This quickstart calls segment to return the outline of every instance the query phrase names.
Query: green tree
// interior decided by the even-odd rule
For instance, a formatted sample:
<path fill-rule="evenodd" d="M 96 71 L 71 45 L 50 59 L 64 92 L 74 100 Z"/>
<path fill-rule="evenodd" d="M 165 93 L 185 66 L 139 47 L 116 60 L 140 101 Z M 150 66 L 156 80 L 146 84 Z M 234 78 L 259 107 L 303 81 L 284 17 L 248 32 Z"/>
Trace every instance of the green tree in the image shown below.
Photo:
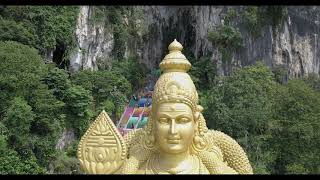
<path fill-rule="evenodd" d="M 4 154 L 6 152 L 7 148 L 7 141 L 6 138 L 7 140 L 6 136 L 2 135 L 0 135 L 0 154 Z"/>
<path fill-rule="evenodd" d="M 243 46 L 242 41 L 242 36 L 238 29 L 235 28 L 229 25 L 221 25 L 223 26 L 219 26 L 216 31 L 209 31 L 208 35 L 208 39 L 213 43 L 217 45 L 222 48 L 228 48 L 235 49 L 239 48 Z"/>
<path fill-rule="evenodd" d="M 320 126 L 318 119 L 320 116 L 320 94 L 317 92 L 301 80 L 290 80 L 287 85 L 277 89 L 276 93 L 274 93 L 274 97 L 275 101 L 272 109 L 274 110 L 273 117 L 272 131 L 273 137 L 271 142 L 269 143 L 274 151 L 280 153 L 275 162 L 273 173 L 319 173 L 319 149 L 320 135 L 318 130 Z"/>
<path fill-rule="evenodd" d="M 0 118 L 3 120 L 4 116 L 14 118 L 15 111 L 21 111 L 18 109 L 8 109 L 12 105 L 17 106 L 22 103 L 26 104 L 31 107 L 30 113 L 34 116 L 22 116 L 27 119 L 31 118 L 26 127 L 29 131 L 21 131 L 16 129 L 18 134 L 14 133 L 17 137 L 11 135 L 11 139 L 8 139 L 9 147 L 14 147 L 21 154 L 34 155 L 41 166 L 46 167 L 54 156 L 55 151 L 54 147 L 61 133 L 64 120 L 64 115 L 62 109 L 64 105 L 63 102 L 57 100 L 42 79 L 47 75 L 48 69 L 35 49 L 25 45 L 15 42 L 9 41 L 7 42 L 0 42 L 0 68 L 2 69 L 0 73 L 0 100 Z M 8 120 L 10 127 L 5 124 L 9 132 L 13 132 L 16 126 L 12 125 L 11 126 Z M 19 97 L 26 102 L 22 102 L 14 99 Z M 6 115 L 12 114 L 12 117 Z"/>
<path fill-rule="evenodd" d="M 138 62 L 138 61 L 137 57 L 130 57 L 128 58 L 116 61 L 117 62 L 113 63 L 113 66 L 111 70 L 112 72 L 120 75 L 125 77 L 130 83 L 134 90 L 140 89 L 145 83 L 147 71 L 147 69 L 144 64 Z"/>
<path fill-rule="evenodd" d="M 243 17 L 244 23 L 248 29 L 248 30 L 253 37 L 256 38 L 260 36 L 261 34 L 261 30 L 263 26 L 264 22 L 262 19 L 264 17 L 262 17 L 263 15 L 261 10 L 260 7 L 254 6 L 248 6 L 250 7 L 246 7 L 246 8 L 242 15 Z"/>
<path fill-rule="evenodd" d="M 0 42 L 0 70 L 1 68 L 0 77 L 0 91 L 1 89 L 0 98 L 0 112 L 4 112 L 5 107 L 8 107 L 10 101 L 16 96 L 25 96 L 31 92 L 35 83 L 40 81 L 41 77 L 45 74 L 45 67 L 41 59 L 36 50 L 25 45 L 16 42 L 10 41 L 5 42 Z"/>
<path fill-rule="evenodd" d="M 114 102 L 110 100 L 106 100 L 106 101 L 100 103 L 100 105 L 98 107 L 97 112 L 102 112 L 100 111 L 104 110 L 110 115 L 112 115 L 115 111 L 115 107 Z"/>
<path fill-rule="evenodd" d="M 129 97 L 131 92 L 131 85 L 126 79 L 126 78 L 118 73 L 107 71 L 92 71 L 84 70 L 86 71 L 81 71 L 76 74 L 72 77 L 72 81 L 74 84 L 79 85 L 91 92 L 91 94 L 94 100 L 94 109 L 95 115 L 99 114 L 104 102 L 109 101 L 113 102 L 115 109 L 114 113 L 122 111 L 127 101 L 127 97 Z"/>
<path fill-rule="evenodd" d="M 48 50 L 54 50 L 60 47 L 64 50 L 62 58 L 58 61 L 68 60 L 70 54 L 75 46 L 75 38 L 74 33 L 76 29 L 76 24 L 79 11 L 79 8 L 74 6 L 5 6 L 0 14 L 3 18 L 2 24 L 5 25 L 0 30 L 4 31 L 0 37 L 3 40 L 14 40 L 31 46 L 39 50 L 40 54 L 44 57 Z"/>
<path fill-rule="evenodd" d="M 68 114 L 67 115 L 67 124 L 70 128 L 70 126 L 74 129 L 77 136 L 80 137 L 83 135 L 89 126 L 90 121 L 92 116 L 92 97 L 89 91 L 80 86 L 76 85 L 72 85 L 68 90 L 67 89 L 65 101 Z"/>
<path fill-rule="evenodd" d="M 34 29 L 26 27 L 27 26 L 26 24 L 21 22 L 17 22 L 13 20 L 9 20 L 3 19 L 0 15 L 0 40 L 3 41 L 16 41 L 29 46 L 34 47 L 36 46 L 36 41 L 37 37 L 35 34 Z"/>
<path fill-rule="evenodd" d="M 201 56 L 198 60 L 192 57 L 188 59 L 192 65 L 191 69 L 189 73 L 191 77 L 197 88 L 198 89 L 208 89 L 208 88 L 213 86 L 214 85 L 214 81 L 216 77 L 216 66 L 212 61 L 210 57 L 211 56 L 203 56 L 202 58 Z"/>
<path fill-rule="evenodd" d="M 66 153 L 62 152 L 57 156 L 57 158 L 53 163 L 53 167 L 54 173 L 59 174 L 78 174 L 82 171 L 80 171 L 80 167 L 78 159 L 75 157 L 69 157 Z"/>
<path fill-rule="evenodd" d="M 309 74 L 305 77 L 303 79 L 309 86 L 318 91 L 320 91 L 320 78 L 318 74 L 314 73 L 311 73 Z"/>
<path fill-rule="evenodd" d="M 280 84 L 276 82 L 275 76 L 269 68 L 259 63 L 258 64 L 240 69 L 228 76 L 216 78 L 215 85 L 209 89 L 200 91 L 201 103 L 205 109 L 204 114 L 207 121 L 207 125 L 211 128 L 222 130 L 236 139 L 246 151 L 255 173 L 271 173 L 282 174 L 286 173 L 290 174 L 295 173 L 319 173 L 319 149 L 320 135 L 318 130 L 320 126 L 318 119 L 320 116 L 320 96 L 319 92 L 314 85 L 318 81 L 311 77 L 310 86 L 306 83 L 307 79 L 301 79 L 289 80 L 287 84 Z"/>
<path fill-rule="evenodd" d="M 34 158 L 25 159 L 25 160 L 20 158 L 17 152 L 16 152 L 12 150 L 6 150 L 5 152 L 0 154 L 0 174 L 45 174 L 46 172 L 46 170 L 42 167 L 41 167 L 36 163 L 36 159 Z"/>
<path fill-rule="evenodd" d="M 230 63 L 232 59 L 232 53 L 243 47 L 243 39 L 239 29 L 233 27 L 233 26 L 226 24 L 228 25 L 222 25 L 218 27 L 215 31 L 209 31 L 208 34 L 208 40 L 211 41 L 214 46 L 218 47 L 218 49 L 221 53 L 222 57 L 221 57 L 223 65 Z"/>
<path fill-rule="evenodd" d="M 30 135 L 30 129 L 35 117 L 35 115 L 32 111 L 32 109 L 27 103 L 25 100 L 19 97 L 15 97 L 17 98 L 14 98 L 11 104 L 6 112 L 4 116 L 3 122 L 5 125 L 9 130 L 9 143 L 21 156 L 26 157 L 33 155 L 33 147 L 34 143 L 31 136 Z"/>
<path fill-rule="evenodd" d="M 54 69 L 51 69 L 45 79 L 45 82 L 48 86 L 53 92 L 53 93 L 57 99 L 62 100 L 64 99 L 65 93 L 68 88 L 70 88 L 71 84 L 71 81 L 69 80 L 69 76 L 66 70 L 61 69 L 57 68 L 52 68 Z"/>
<path fill-rule="evenodd" d="M 272 6 L 260 7 L 254 6 L 250 6 L 245 8 L 245 9 L 242 13 L 242 19 L 249 32 L 253 37 L 253 38 L 257 38 L 261 36 L 262 31 L 265 27 L 266 26 L 270 26 L 270 24 L 275 32 L 276 28 L 280 27 L 284 20 L 287 14 L 287 8 L 283 6 Z"/>
<path fill-rule="evenodd" d="M 271 138 L 268 128 L 269 121 L 271 118 L 271 108 L 272 102 L 270 96 L 275 83 L 273 77 L 272 71 L 261 63 L 255 65 L 239 69 L 229 76 L 217 78 L 214 86 L 208 90 L 201 93 L 201 104 L 205 107 L 204 115 L 207 121 L 207 127 L 221 130 L 237 140 L 244 148 L 254 166 L 254 172 L 259 173 L 269 173 L 267 167 L 275 158 L 271 152 L 266 147 L 265 141 Z"/>

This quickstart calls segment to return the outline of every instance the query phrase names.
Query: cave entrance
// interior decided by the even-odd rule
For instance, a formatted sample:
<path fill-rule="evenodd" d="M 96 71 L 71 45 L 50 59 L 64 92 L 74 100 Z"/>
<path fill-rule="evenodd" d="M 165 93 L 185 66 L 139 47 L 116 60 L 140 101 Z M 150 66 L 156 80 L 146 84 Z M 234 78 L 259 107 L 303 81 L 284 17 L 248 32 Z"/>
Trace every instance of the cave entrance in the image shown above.
<path fill-rule="evenodd" d="M 53 61 L 56 65 L 57 67 L 61 69 L 65 69 L 67 68 L 69 64 L 67 63 L 69 62 L 64 59 L 64 56 L 66 52 L 66 47 L 64 43 L 57 42 L 56 47 L 53 53 Z"/>

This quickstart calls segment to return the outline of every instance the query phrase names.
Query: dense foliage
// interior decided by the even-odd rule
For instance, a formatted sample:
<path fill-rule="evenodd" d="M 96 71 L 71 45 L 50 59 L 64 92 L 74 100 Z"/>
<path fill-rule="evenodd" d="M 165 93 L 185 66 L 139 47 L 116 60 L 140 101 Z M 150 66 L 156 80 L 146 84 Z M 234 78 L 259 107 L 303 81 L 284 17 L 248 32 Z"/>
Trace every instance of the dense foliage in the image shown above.
<path fill-rule="evenodd" d="M 235 15 L 233 11 L 229 11 L 229 13 L 224 17 L 225 23 L 217 27 L 217 29 L 213 31 L 209 31 L 208 34 L 208 40 L 211 41 L 214 46 L 218 48 L 218 49 L 221 53 L 221 57 L 223 65 L 232 63 L 231 62 L 233 53 L 239 49 L 243 47 L 243 40 L 242 35 L 239 30 L 238 28 L 233 27 L 231 22 L 235 17 Z"/>
<path fill-rule="evenodd" d="M 9 148 L 18 152 L 20 158 L 25 159 L 36 157 L 40 165 L 45 167 L 54 157 L 54 147 L 57 139 L 60 135 L 63 122 L 63 118 L 59 113 L 63 106 L 63 102 L 57 100 L 42 79 L 46 76 L 47 68 L 35 49 L 29 47 L 16 42 L 6 41 L 8 42 L 0 42 L 0 68 L 3 69 L 0 73 L 0 96 L 1 102 L 0 106 L 1 112 L 0 117 L 0 121 L 6 128 L 8 132 L 6 133 L 8 146 Z"/>
<path fill-rule="evenodd" d="M 142 34 L 143 29 L 141 23 L 142 23 L 141 19 L 143 18 L 143 13 L 141 7 L 127 6 L 93 6 L 92 9 L 93 13 L 90 17 L 93 23 L 106 24 L 105 28 L 113 32 L 114 46 L 112 52 L 113 56 L 117 59 L 121 59 L 125 57 L 126 48 L 132 46 L 136 46 L 139 41 L 139 32 Z M 132 54 L 136 56 L 137 52 L 130 52 Z"/>
<path fill-rule="evenodd" d="M 127 97 L 131 96 L 131 85 L 126 78 L 119 73 L 116 73 L 112 71 L 99 71 L 95 72 L 89 71 L 82 71 L 74 75 L 72 79 L 73 83 L 81 86 L 91 93 L 94 100 L 94 109 L 96 116 L 103 109 L 109 110 L 109 115 L 113 115 L 117 119 L 119 119 L 127 101 Z"/>
<path fill-rule="evenodd" d="M 256 65 L 237 70 L 229 76 L 223 77 L 217 77 L 215 82 L 211 84 L 210 89 L 200 89 L 201 95 L 201 103 L 205 108 L 204 114 L 207 121 L 207 125 L 211 128 L 220 130 L 235 138 L 245 149 L 253 166 L 255 173 L 274 173 L 278 174 L 289 173 L 320 173 L 319 152 L 318 146 L 320 141 L 319 130 L 320 124 L 319 120 L 320 114 L 320 92 L 309 85 L 310 81 L 306 78 L 305 80 L 299 79 L 291 80 L 286 84 L 280 84 L 275 81 L 274 75 L 270 69 L 261 63 Z M 313 77 L 312 83 L 319 82 L 319 77 Z"/>
<path fill-rule="evenodd" d="M 138 83 L 137 79 L 129 74 L 125 77 L 120 74 L 124 73 L 121 68 L 96 72 L 85 71 L 77 73 L 71 77 L 66 70 L 60 69 L 54 66 L 62 67 L 57 64 L 45 64 L 44 58 L 47 52 L 53 49 L 64 47 L 65 51 L 61 61 L 68 57 L 68 51 L 72 49 L 75 38 L 74 33 L 78 8 L 58 6 L 43 7 L 33 6 L 9 6 L 0 8 L 0 101 L 0 174 L 78 173 L 79 173 L 79 163 L 74 157 L 79 139 L 87 129 L 90 123 L 99 112 L 104 109 L 111 115 L 119 118 L 127 101 L 127 97 L 131 95 L 132 86 L 128 81 Z M 59 150 L 55 147 L 64 130 L 71 130 L 75 133 L 75 141 L 64 150 Z M 129 62 L 127 66 L 137 66 L 135 59 L 129 61 L 125 59 L 120 62 Z M 143 78 L 138 73 L 136 78 Z"/>
<path fill-rule="evenodd" d="M 261 36 L 262 29 L 266 26 L 271 25 L 273 29 L 274 30 L 280 26 L 287 15 L 287 11 L 286 7 L 280 6 L 270 6 L 266 7 L 262 6 L 258 7 L 259 6 L 249 6 L 245 8 L 245 9 L 242 13 L 242 21 L 245 25 L 247 28 L 249 32 L 253 37 L 253 38 L 257 38 Z"/>
<path fill-rule="evenodd" d="M 59 60 L 54 57 L 54 61 L 57 61 L 61 67 L 66 68 L 60 64 L 68 60 L 69 56 L 75 45 L 75 38 L 74 33 L 76 25 L 79 8 L 74 6 L 7 6 L 0 8 L 0 40 L 3 41 L 9 40 L 16 41 L 29 46 L 36 48 L 42 56 L 46 56 L 49 52 L 59 48 L 64 51 L 64 55 Z"/>

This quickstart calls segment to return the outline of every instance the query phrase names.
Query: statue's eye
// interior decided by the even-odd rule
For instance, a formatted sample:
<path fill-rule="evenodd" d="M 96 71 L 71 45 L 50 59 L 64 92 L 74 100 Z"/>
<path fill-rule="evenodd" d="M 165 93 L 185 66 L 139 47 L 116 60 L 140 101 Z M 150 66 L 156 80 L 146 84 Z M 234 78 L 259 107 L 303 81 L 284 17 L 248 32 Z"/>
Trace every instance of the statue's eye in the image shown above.
<path fill-rule="evenodd" d="M 183 118 L 179 118 L 178 122 L 182 123 L 186 123 L 190 121 L 190 119 L 186 117 L 181 117 Z"/>
<path fill-rule="evenodd" d="M 163 117 L 159 118 L 158 122 L 159 121 L 161 123 L 168 123 L 168 118 Z"/>

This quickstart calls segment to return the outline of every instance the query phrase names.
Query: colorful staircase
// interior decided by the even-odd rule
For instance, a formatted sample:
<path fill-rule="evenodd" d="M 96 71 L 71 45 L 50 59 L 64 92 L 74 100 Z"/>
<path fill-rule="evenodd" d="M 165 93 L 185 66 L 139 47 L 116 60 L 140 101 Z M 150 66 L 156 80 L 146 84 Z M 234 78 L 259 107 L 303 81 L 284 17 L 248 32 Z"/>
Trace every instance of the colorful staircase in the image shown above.
<path fill-rule="evenodd" d="M 122 135 L 124 135 L 130 131 L 136 129 L 142 128 L 147 124 L 149 113 L 151 110 L 152 98 L 150 94 L 152 94 L 152 92 L 147 92 L 142 97 L 138 99 L 133 96 L 126 107 L 124 112 L 121 117 L 117 125 L 118 130 L 120 131 Z"/>

